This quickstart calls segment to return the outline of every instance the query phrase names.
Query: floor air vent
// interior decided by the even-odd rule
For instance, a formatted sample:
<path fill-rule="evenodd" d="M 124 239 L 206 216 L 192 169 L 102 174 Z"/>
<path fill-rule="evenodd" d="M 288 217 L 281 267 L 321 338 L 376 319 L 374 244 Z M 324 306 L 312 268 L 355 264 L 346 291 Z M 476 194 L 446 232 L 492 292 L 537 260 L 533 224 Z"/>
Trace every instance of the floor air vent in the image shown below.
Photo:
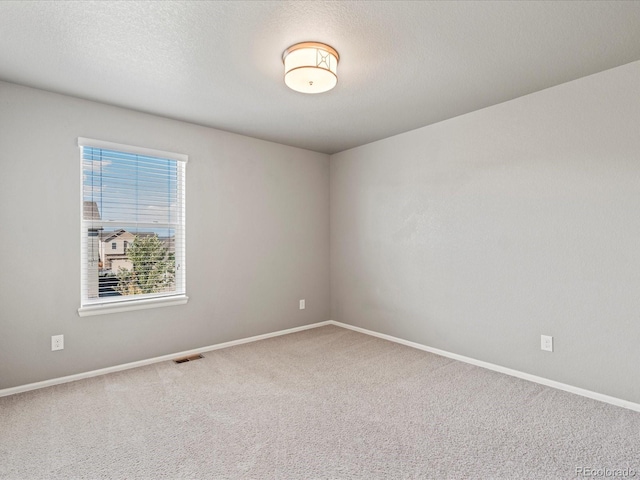
<path fill-rule="evenodd" d="M 182 357 L 174 360 L 174 363 L 178 364 L 196 360 L 199 359 L 204 358 L 202 354 L 196 354 L 198 355 L 193 355 L 185 357 Z"/>

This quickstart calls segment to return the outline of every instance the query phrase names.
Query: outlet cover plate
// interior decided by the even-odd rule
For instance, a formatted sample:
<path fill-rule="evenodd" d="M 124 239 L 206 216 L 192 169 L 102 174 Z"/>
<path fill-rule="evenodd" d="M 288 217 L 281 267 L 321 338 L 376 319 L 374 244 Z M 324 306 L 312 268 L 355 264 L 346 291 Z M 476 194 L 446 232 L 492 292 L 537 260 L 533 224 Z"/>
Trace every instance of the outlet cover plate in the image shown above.
<path fill-rule="evenodd" d="M 51 350 L 54 351 L 59 350 L 63 350 L 64 348 L 64 335 L 55 335 L 51 337 Z"/>
<path fill-rule="evenodd" d="M 545 335 L 541 335 L 541 350 L 546 351 L 553 352 L 553 337 L 551 336 Z"/>

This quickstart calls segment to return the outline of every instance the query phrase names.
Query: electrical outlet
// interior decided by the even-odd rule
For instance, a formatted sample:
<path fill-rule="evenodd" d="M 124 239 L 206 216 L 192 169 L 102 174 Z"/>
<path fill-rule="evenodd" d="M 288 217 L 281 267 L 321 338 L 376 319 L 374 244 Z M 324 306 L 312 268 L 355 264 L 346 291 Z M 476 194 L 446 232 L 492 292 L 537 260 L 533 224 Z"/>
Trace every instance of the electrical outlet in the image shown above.
<path fill-rule="evenodd" d="M 541 350 L 546 351 L 553 352 L 553 336 L 541 335 Z"/>
<path fill-rule="evenodd" d="M 51 350 L 53 351 L 60 350 L 64 349 L 64 335 L 55 335 L 51 337 Z"/>
<path fill-rule="evenodd" d="M 305 299 L 301 299 L 299 302 L 299 309 L 302 310 L 306 308 L 305 305 Z"/>

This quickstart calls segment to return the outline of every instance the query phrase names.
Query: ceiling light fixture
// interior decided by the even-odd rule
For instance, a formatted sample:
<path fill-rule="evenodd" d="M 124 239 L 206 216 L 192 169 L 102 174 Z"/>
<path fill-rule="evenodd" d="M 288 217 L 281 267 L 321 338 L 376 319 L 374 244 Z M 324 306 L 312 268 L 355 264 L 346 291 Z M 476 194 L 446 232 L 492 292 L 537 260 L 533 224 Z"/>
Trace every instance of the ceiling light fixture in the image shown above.
<path fill-rule="evenodd" d="M 339 59 L 338 52 L 333 48 L 323 43 L 311 42 L 304 42 L 293 45 L 285 50 L 282 57 L 285 68 L 285 82 L 288 87 L 299 92 L 312 94 L 325 92 L 334 88 L 337 83 L 337 66 Z"/>

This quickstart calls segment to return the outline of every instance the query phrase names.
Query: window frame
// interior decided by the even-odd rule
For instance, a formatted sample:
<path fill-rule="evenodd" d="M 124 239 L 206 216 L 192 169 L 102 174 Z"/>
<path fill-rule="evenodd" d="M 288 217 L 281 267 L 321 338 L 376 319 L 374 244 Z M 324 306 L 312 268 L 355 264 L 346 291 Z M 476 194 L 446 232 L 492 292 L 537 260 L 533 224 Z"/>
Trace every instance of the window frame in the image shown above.
<path fill-rule="evenodd" d="M 81 238 L 80 257 L 81 276 L 80 307 L 77 314 L 82 317 L 87 316 L 185 304 L 189 301 L 186 292 L 186 232 L 185 207 L 186 199 L 185 192 L 187 155 L 147 148 L 82 137 L 78 137 L 77 141 L 80 152 L 80 181 Z M 179 232 L 182 239 L 178 254 L 178 245 L 176 245 L 176 285 L 177 293 L 172 293 L 137 295 L 133 298 L 129 299 L 102 297 L 103 301 L 89 301 L 87 294 L 87 274 L 89 267 L 84 265 L 88 260 L 86 251 L 89 226 L 97 222 L 85 220 L 84 216 L 83 147 L 90 147 L 137 155 L 142 155 L 178 161 L 178 171 L 182 176 L 182 181 L 177 182 L 177 195 L 180 203 L 179 208 L 181 222 L 175 226 L 177 236 Z M 109 220 L 99 220 L 99 224 L 108 224 Z"/>

